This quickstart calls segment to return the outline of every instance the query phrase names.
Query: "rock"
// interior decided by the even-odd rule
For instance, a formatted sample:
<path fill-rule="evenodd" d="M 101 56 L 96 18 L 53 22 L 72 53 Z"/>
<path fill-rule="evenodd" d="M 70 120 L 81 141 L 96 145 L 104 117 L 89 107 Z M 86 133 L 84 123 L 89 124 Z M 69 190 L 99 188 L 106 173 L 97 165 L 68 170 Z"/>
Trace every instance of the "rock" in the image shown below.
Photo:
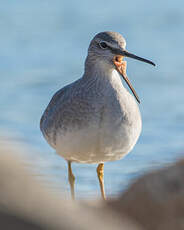
<path fill-rule="evenodd" d="M 1 138 L 0 145 L 0 223 L 1 229 L 20 229 L 18 230 L 26 229 L 31 230 L 43 229 L 82 230 L 92 230 L 96 229 L 107 230 L 142 230 L 140 228 L 125 216 L 117 216 L 112 209 L 103 202 L 99 202 L 99 205 L 92 205 L 81 202 L 74 202 L 63 198 L 62 193 L 59 195 L 53 193 L 42 185 L 25 166 L 20 156 L 21 151 L 25 154 L 26 149 L 21 146 L 18 146 L 16 142 L 10 141 L 6 141 Z"/>
<path fill-rule="evenodd" d="M 109 204 L 112 207 L 121 215 L 127 214 L 131 218 L 138 222 L 143 227 L 148 230 L 173 230 L 175 229 L 180 230 L 184 230 L 184 160 L 181 161 L 173 165 L 157 171 L 148 174 L 139 179 L 133 184 L 130 187 L 120 198 L 114 201 L 110 201 Z"/>

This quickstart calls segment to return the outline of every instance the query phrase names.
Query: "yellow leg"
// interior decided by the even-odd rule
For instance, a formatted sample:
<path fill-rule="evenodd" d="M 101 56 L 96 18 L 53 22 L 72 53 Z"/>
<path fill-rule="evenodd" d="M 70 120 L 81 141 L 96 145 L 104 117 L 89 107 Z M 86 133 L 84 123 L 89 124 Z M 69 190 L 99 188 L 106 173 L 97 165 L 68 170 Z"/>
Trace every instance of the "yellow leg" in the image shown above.
<path fill-rule="evenodd" d="M 104 164 L 102 163 L 100 163 L 97 168 L 97 173 L 99 181 L 101 192 L 102 198 L 105 200 L 106 199 L 105 195 L 104 184 Z"/>
<path fill-rule="evenodd" d="M 71 194 L 73 201 L 75 199 L 74 186 L 75 181 L 75 177 L 72 172 L 71 163 L 71 161 L 68 161 L 68 178 L 70 185 Z"/>

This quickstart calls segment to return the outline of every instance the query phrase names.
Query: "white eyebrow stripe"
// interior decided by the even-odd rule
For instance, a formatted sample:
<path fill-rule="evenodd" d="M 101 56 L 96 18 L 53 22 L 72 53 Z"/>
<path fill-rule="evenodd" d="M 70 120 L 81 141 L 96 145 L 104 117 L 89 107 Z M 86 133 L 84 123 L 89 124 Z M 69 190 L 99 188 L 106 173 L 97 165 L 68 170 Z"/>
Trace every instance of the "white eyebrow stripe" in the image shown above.
<path fill-rule="evenodd" d="M 104 41 L 109 47 L 116 48 L 116 49 L 119 48 L 118 44 L 114 43 L 109 43 L 111 42 Z"/>
<path fill-rule="evenodd" d="M 122 46 L 121 45 L 118 45 L 120 44 L 114 42 L 114 43 L 109 42 L 105 40 L 97 39 L 96 41 L 97 43 L 104 42 L 110 47 L 112 48 L 119 49 L 120 47 L 118 46 Z M 122 47 L 125 49 L 126 45 L 126 41 L 123 42 Z"/>

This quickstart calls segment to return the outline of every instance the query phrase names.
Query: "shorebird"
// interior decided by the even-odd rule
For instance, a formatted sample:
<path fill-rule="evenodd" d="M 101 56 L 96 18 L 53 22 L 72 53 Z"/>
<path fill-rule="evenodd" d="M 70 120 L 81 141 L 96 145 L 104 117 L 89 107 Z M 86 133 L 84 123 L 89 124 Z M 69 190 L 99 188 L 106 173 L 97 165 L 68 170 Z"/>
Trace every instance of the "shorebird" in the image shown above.
<path fill-rule="evenodd" d="M 119 160 L 131 151 L 136 143 L 141 132 L 142 122 L 138 104 L 140 101 L 126 74 L 126 61 L 123 60 L 124 56 L 151 64 L 155 66 L 153 62 L 130 53 L 125 48 L 126 42 L 122 35 L 116 32 L 101 32 L 96 35 L 90 43 L 87 56 L 85 63 L 84 73 L 82 77 L 76 81 L 62 88 L 55 93 L 42 116 L 40 123 L 40 127 L 44 137 L 47 141 L 56 151 L 60 155 L 68 162 L 68 178 L 70 185 L 71 195 L 74 200 L 74 186 L 75 178 L 72 172 L 71 162 L 86 163 L 98 163 L 97 172 L 102 196 L 105 200 L 104 181 L 104 162 Z M 124 82 L 127 83 L 133 95 L 123 86 Z M 121 80 L 122 75 L 123 81 Z"/>

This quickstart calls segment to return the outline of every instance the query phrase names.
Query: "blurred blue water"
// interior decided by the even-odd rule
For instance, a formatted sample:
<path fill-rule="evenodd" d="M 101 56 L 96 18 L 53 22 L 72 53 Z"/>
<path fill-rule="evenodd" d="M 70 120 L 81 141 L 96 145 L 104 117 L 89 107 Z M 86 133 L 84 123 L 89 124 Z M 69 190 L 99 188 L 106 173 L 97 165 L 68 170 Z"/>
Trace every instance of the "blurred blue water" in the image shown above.
<path fill-rule="evenodd" d="M 9 1 L 1 0 L 0 17 L 0 28 L 1 32 L 0 41 L 0 98 L 0 126 L 2 134 L 15 135 L 35 148 L 37 152 L 29 155 L 29 159 L 39 174 L 43 175 L 43 179 L 53 181 L 56 188 L 62 188 L 62 178 L 65 182 L 64 188 L 66 188 L 66 164 L 46 143 L 39 130 L 39 120 L 44 109 L 55 91 L 80 77 L 83 72 L 83 65 L 89 42 L 97 32 L 108 30 L 120 32 L 127 39 L 127 49 L 140 56 L 151 59 L 157 63 L 157 68 L 132 60 L 128 60 L 128 74 L 141 99 L 140 107 L 143 120 L 143 129 L 142 134 L 134 150 L 122 161 L 107 163 L 105 167 L 105 180 L 107 193 L 115 195 L 128 185 L 130 181 L 148 170 L 156 168 L 174 161 L 183 155 L 184 145 L 184 71 L 183 62 L 184 50 L 183 46 L 184 36 L 184 4 L 183 0 L 169 1 L 151 1 L 141 0 L 132 2 L 119 0 L 110 2 L 104 1 L 78 1 L 42 0 L 23 1 L 19 0 Z M 80 196 L 96 195 L 98 187 L 94 165 L 79 165 L 73 164 L 77 180 L 77 191 Z"/>

